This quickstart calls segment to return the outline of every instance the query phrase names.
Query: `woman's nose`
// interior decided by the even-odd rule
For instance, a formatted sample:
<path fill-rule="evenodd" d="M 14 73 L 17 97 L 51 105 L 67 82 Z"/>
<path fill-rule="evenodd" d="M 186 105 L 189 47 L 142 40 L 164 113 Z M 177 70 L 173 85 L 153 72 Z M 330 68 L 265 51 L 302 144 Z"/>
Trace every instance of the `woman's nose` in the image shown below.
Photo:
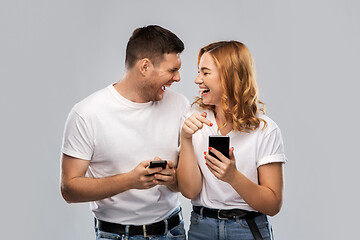
<path fill-rule="evenodd" d="M 194 82 L 197 84 L 201 84 L 203 81 L 199 73 L 197 77 L 196 77 Z"/>

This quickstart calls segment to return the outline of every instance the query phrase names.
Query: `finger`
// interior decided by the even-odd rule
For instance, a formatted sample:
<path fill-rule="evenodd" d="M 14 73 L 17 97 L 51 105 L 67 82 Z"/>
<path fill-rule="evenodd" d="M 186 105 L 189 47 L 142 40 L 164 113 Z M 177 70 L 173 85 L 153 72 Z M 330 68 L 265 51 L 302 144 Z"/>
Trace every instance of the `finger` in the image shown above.
<path fill-rule="evenodd" d="M 165 175 L 159 174 L 155 174 L 154 177 L 156 179 L 153 179 L 161 182 L 168 182 L 173 180 L 173 176 L 171 175 Z"/>
<path fill-rule="evenodd" d="M 163 170 L 162 167 L 157 167 L 155 168 L 147 168 L 146 176 L 147 175 L 153 175 L 155 173 L 161 172 Z"/>
<path fill-rule="evenodd" d="M 205 112 L 204 112 L 200 115 L 206 118 L 207 117 L 207 113 Z"/>
<path fill-rule="evenodd" d="M 148 167 L 150 163 L 152 160 L 148 160 L 140 162 L 140 164 L 139 165 L 144 167 L 144 168 Z"/>
<path fill-rule="evenodd" d="M 153 184 L 154 183 L 157 185 L 166 185 L 166 182 L 165 182 L 161 180 L 153 180 Z"/>
<path fill-rule="evenodd" d="M 208 119 L 202 115 L 195 115 L 196 119 L 205 124 L 209 126 L 213 126 L 212 122 Z"/>
<path fill-rule="evenodd" d="M 147 188 L 151 188 L 159 184 L 155 182 L 157 181 L 154 180 L 153 181 L 149 183 L 146 185 L 144 186 Z"/>
<path fill-rule="evenodd" d="M 220 169 L 223 163 L 214 157 L 208 154 L 205 157 L 207 165 L 211 167 L 211 168 L 216 170 Z"/>
<path fill-rule="evenodd" d="M 168 176 L 175 176 L 176 172 L 175 167 L 171 167 L 167 166 L 165 169 L 161 169 L 163 170 L 157 173 L 163 175 Z M 169 164 L 173 164 L 175 163 L 171 163 Z"/>
<path fill-rule="evenodd" d="M 167 166 L 170 168 L 175 168 L 176 166 L 175 162 L 171 160 L 167 160 Z"/>
<path fill-rule="evenodd" d="M 219 175 L 221 172 L 221 168 L 208 159 L 207 158 L 206 164 L 209 170 L 215 175 Z M 218 159 L 217 162 L 219 162 Z"/>
<path fill-rule="evenodd" d="M 207 148 L 209 149 L 209 151 L 216 155 L 219 159 L 217 160 L 224 161 L 226 162 L 228 160 L 221 152 L 216 149 L 212 147 Z"/>
<path fill-rule="evenodd" d="M 201 129 L 203 127 L 203 123 L 201 119 L 199 119 L 199 116 L 201 115 L 196 115 L 194 116 L 193 116 L 189 119 L 192 123 L 198 127 L 198 129 Z"/>
<path fill-rule="evenodd" d="M 174 175 L 173 174 L 173 169 L 167 168 L 168 169 L 163 169 L 160 171 L 155 174 L 158 174 L 168 176 Z"/>
<path fill-rule="evenodd" d="M 200 127 L 193 121 L 190 119 L 189 119 L 185 121 L 184 124 L 186 126 L 190 129 L 195 132 L 200 128 L 202 127 L 202 123 L 201 122 L 197 123 L 201 126 Z"/>
<path fill-rule="evenodd" d="M 184 124 L 182 128 L 182 131 L 187 134 L 192 135 L 196 132 L 190 128 L 190 127 L 185 124 Z"/>
<path fill-rule="evenodd" d="M 231 147 L 229 150 L 229 154 L 230 160 L 231 160 L 235 161 L 234 152 L 233 154 L 234 150 L 234 147 Z"/>
<path fill-rule="evenodd" d="M 144 175 L 140 180 L 144 183 L 148 183 L 153 181 L 154 177 L 154 175 Z"/>

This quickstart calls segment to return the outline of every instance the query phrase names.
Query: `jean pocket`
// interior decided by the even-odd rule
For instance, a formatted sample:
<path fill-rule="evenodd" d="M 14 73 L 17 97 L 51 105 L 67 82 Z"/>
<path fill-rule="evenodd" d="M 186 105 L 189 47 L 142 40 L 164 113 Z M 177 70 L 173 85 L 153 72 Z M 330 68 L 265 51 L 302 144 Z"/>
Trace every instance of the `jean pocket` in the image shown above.
<path fill-rule="evenodd" d="M 112 233 L 105 232 L 101 231 L 98 231 L 97 236 L 97 240 L 119 240 L 123 238 L 119 235 Z"/>
<path fill-rule="evenodd" d="M 180 239 L 184 239 L 185 240 L 186 238 L 186 234 L 184 226 L 184 222 L 182 220 L 179 225 L 168 231 L 168 236 L 172 238 Z"/>
<path fill-rule="evenodd" d="M 200 215 L 196 213 L 193 211 L 191 212 L 190 223 L 193 225 L 198 225 L 200 221 Z"/>

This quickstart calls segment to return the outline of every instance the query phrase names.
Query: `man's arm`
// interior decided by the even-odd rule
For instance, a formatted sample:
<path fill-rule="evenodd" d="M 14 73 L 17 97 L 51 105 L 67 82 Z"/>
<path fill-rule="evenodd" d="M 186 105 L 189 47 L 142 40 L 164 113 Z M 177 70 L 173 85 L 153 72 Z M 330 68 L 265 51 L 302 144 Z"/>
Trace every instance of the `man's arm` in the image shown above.
<path fill-rule="evenodd" d="M 95 201 L 105 199 L 130 189 L 147 189 L 155 186 L 153 173 L 160 171 L 161 168 L 156 168 L 150 169 L 146 167 L 150 161 L 143 161 L 135 168 L 129 172 L 103 178 L 93 178 L 85 176 L 87 170 L 90 162 L 86 160 L 76 158 L 63 154 L 61 168 L 61 192 L 65 200 L 69 203 Z"/>

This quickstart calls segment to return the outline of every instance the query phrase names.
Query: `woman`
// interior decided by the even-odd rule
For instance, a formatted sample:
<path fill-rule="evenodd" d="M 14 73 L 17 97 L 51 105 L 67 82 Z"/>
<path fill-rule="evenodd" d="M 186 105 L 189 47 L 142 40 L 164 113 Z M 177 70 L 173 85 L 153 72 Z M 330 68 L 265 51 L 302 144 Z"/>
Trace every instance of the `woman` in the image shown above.
<path fill-rule="evenodd" d="M 185 197 L 192 199 L 193 209 L 189 234 L 189 240 L 196 239 L 273 239 L 271 227 L 267 215 L 274 216 L 279 212 L 282 204 L 283 186 L 283 164 L 286 160 L 280 131 L 275 122 L 265 115 L 263 108 L 259 108 L 258 104 L 264 104 L 258 100 L 258 91 L 255 76 L 255 70 L 252 55 L 244 44 L 236 41 L 224 41 L 212 43 L 201 49 L 198 56 L 198 66 L 199 74 L 194 82 L 199 85 L 201 96 L 195 101 L 196 109 L 192 109 L 184 123 L 181 132 L 181 146 L 179 163 L 177 173 L 179 188 Z M 229 159 L 214 148 L 208 147 L 208 139 L 209 135 L 226 135 L 230 137 Z M 215 154 L 219 159 L 212 157 L 209 152 Z"/>

